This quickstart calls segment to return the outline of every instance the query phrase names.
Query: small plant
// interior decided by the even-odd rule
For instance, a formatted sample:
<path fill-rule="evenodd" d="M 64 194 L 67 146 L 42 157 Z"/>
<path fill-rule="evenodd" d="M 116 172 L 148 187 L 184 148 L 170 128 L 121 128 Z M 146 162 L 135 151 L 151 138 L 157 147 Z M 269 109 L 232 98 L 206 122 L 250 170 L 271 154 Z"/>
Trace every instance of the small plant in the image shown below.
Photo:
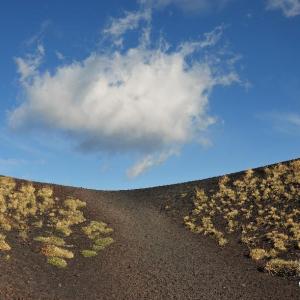
<path fill-rule="evenodd" d="M 221 177 L 216 190 L 211 189 L 207 192 L 200 188 L 196 187 L 192 198 L 194 206 L 187 216 L 183 219 L 185 226 L 194 233 L 213 236 L 221 247 L 227 244 L 227 235 L 234 232 L 240 235 L 239 240 L 245 244 L 250 251 L 250 257 L 254 260 L 262 260 L 267 263 L 266 267 L 271 270 L 272 266 L 279 268 L 279 262 L 286 267 L 294 265 L 295 261 L 290 259 L 299 259 L 300 253 L 300 211 L 299 207 L 300 191 L 300 159 L 284 165 L 280 164 L 265 169 L 259 174 L 252 170 L 247 171 L 235 181 L 226 176 Z M 227 226 L 220 226 L 220 221 L 225 224 Z M 296 273 L 288 271 L 284 274 Z M 282 260 L 284 257 L 290 260 Z"/>
<path fill-rule="evenodd" d="M 49 257 L 47 260 L 48 263 L 58 268 L 66 268 L 67 266 L 67 262 L 63 258 L 55 257 Z"/>
<path fill-rule="evenodd" d="M 112 232 L 113 230 L 113 229 L 108 227 L 106 223 L 103 222 L 91 221 L 89 225 L 82 228 L 82 231 L 87 235 L 89 239 L 94 239 L 101 235 L 102 234 L 107 234 Z"/>
<path fill-rule="evenodd" d="M 5 241 L 5 237 L 6 238 L 4 235 L 0 234 L 0 251 L 10 251 L 11 249 L 10 245 Z"/>
<path fill-rule="evenodd" d="M 260 260 L 268 256 L 268 254 L 265 249 L 253 248 L 255 249 L 251 249 L 250 253 L 250 257 L 255 260 Z"/>
<path fill-rule="evenodd" d="M 81 252 L 82 256 L 87 257 L 85 258 L 92 257 L 93 257 L 97 255 L 98 254 L 97 251 L 91 250 L 82 250 Z"/>
<path fill-rule="evenodd" d="M 56 236 L 50 236 L 46 237 L 42 236 L 37 236 L 39 237 L 35 237 L 34 240 L 37 241 L 48 244 L 51 244 L 57 246 L 63 246 L 65 245 L 65 241 L 61 238 Z"/>
<path fill-rule="evenodd" d="M 0 252 L 10 251 L 11 247 L 6 240 L 6 236 L 12 232 L 17 234 L 22 240 L 33 240 L 40 244 L 41 254 L 47 257 L 48 263 L 57 267 L 66 267 L 67 263 L 65 259 L 73 259 L 77 249 L 76 245 L 66 245 L 65 239 L 72 239 L 73 231 L 83 232 L 86 239 L 92 240 L 97 239 L 102 240 L 102 244 L 97 246 L 104 248 L 112 243 L 113 239 L 109 237 L 102 237 L 114 231 L 105 223 L 93 220 L 87 224 L 83 209 L 86 207 L 86 203 L 76 198 L 68 197 L 63 201 L 54 197 L 52 188 L 48 186 L 37 189 L 31 184 L 23 184 L 16 190 L 16 183 L 12 178 L 4 177 L 0 177 L 0 248 Z M 83 252 L 91 257 L 95 250 L 87 250 L 91 252 Z M 74 251 L 67 250 L 66 247 L 73 247 Z"/>
<path fill-rule="evenodd" d="M 56 257 L 72 259 L 74 256 L 74 255 L 71 251 L 58 247 L 54 245 L 51 245 L 47 244 L 43 246 L 41 251 L 42 253 L 43 254 L 48 257 Z"/>
<path fill-rule="evenodd" d="M 106 237 L 102 238 L 98 238 L 94 240 L 93 249 L 97 251 L 103 250 L 104 249 L 113 243 L 115 241 L 110 237 Z"/>
<path fill-rule="evenodd" d="M 276 258 L 269 261 L 268 261 L 265 267 L 265 270 L 273 274 L 284 276 L 283 275 L 289 276 L 300 275 L 300 261 L 295 261 L 289 260 L 289 261 L 281 259 Z"/>
<path fill-rule="evenodd" d="M 89 225 L 82 228 L 82 230 L 87 237 L 91 240 L 93 241 L 92 247 L 93 251 L 98 252 L 102 250 L 103 250 L 114 242 L 113 238 L 109 237 L 104 237 L 102 236 L 112 232 L 113 230 L 114 229 L 108 227 L 106 223 L 103 222 L 91 221 Z"/>

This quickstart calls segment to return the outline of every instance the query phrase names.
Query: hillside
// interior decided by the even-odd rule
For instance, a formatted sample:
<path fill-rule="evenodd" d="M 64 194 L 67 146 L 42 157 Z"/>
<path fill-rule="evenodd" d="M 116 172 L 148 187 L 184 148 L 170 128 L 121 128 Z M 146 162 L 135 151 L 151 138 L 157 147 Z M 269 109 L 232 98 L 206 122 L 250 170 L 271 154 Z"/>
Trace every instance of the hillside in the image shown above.
<path fill-rule="evenodd" d="M 300 159 L 270 166 L 203 180 L 173 185 L 126 191 L 101 191 L 32 182 L 0 176 L 0 262 L 1 268 L 0 299 L 299 299 L 300 257 Z"/>

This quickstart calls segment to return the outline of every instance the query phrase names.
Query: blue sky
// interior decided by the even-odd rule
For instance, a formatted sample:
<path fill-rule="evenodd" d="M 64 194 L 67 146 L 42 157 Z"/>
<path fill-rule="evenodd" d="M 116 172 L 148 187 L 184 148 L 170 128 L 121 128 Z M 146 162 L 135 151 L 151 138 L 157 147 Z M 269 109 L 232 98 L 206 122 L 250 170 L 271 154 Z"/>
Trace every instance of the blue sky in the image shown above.
<path fill-rule="evenodd" d="M 22 1 L 13 0 L 1 2 L 0 17 L 0 35 L 2 39 L 0 49 L 0 174 L 40 181 L 102 189 L 127 189 L 175 183 L 209 177 L 299 157 L 300 149 L 300 0 L 286 0 L 247 1 L 241 0 L 194 0 L 88 1 Z"/>

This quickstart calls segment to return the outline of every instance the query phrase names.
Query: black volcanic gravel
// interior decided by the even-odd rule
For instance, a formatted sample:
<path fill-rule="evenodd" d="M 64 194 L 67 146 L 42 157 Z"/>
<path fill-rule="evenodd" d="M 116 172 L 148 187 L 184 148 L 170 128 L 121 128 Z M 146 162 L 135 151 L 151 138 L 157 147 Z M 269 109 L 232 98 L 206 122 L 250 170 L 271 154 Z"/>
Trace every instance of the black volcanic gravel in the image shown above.
<path fill-rule="evenodd" d="M 116 242 L 93 258 L 75 258 L 65 270 L 56 269 L 46 264 L 43 257 L 28 247 L 13 247 L 10 262 L 0 260 L 0 299 L 128 299 L 132 300 L 151 299 L 272 299 L 300 299 L 300 288 L 296 280 L 272 276 L 258 271 L 256 265 L 243 255 L 243 247 L 237 243 L 232 243 L 221 249 L 213 239 L 191 233 L 185 229 L 181 223 L 167 215 L 161 208 L 162 199 L 173 197 L 176 193 L 189 190 L 196 183 L 187 183 L 178 185 L 130 191 L 104 192 L 53 185 L 55 194 L 62 199 L 66 196 L 75 196 L 87 202 L 86 214 L 89 218 L 102 220 L 114 229 L 113 237 Z M 200 181 L 200 185 L 215 185 L 217 178 Z"/>

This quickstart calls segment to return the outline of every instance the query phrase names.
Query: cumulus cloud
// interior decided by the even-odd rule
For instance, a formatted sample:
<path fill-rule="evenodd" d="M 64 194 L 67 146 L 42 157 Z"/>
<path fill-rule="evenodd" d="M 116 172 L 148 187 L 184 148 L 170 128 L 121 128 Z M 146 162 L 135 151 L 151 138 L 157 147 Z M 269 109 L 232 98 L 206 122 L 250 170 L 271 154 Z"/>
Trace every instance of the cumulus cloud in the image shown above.
<path fill-rule="evenodd" d="M 37 49 L 35 54 L 32 55 L 28 55 L 24 58 L 17 57 L 15 60 L 17 66 L 18 72 L 20 76 L 20 80 L 23 85 L 27 85 L 25 84 L 30 81 L 30 79 L 34 77 L 37 73 L 37 71 L 41 63 L 45 53 L 44 47 L 42 45 L 38 45 Z"/>
<path fill-rule="evenodd" d="M 41 43 L 46 32 L 48 30 L 52 23 L 52 21 L 48 19 L 49 20 L 44 20 L 41 24 L 39 30 L 32 36 L 27 40 L 25 41 L 25 45 L 27 46 L 31 46 L 37 43 Z"/>
<path fill-rule="evenodd" d="M 193 13 L 210 11 L 213 9 L 220 9 L 233 0 L 140 0 L 140 3 L 148 7 L 157 8 L 162 8 L 166 7 L 170 5 L 174 5 L 183 10 L 187 12 L 193 12 Z"/>
<path fill-rule="evenodd" d="M 55 51 L 55 56 L 56 54 L 57 59 L 63 61 L 61 60 L 65 60 L 65 56 L 60 52 L 59 51 Z"/>
<path fill-rule="evenodd" d="M 124 39 L 123 35 L 128 31 L 130 31 L 134 30 L 138 28 L 141 22 L 145 22 L 149 27 L 149 25 L 151 21 L 151 9 L 147 8 L 149 9 L 145 9 L 132 12 L 125 12 L 125 16 L 121 18 L 111 18 L 109 23 L 108 25 L 103 31 L 104 36 L 107 37 L 111 38 L 114 42 L 114 44 L 118 46 L 122 46 L 123 44 Z"/>
<path fill-rule="evenodd" d="M 161 164 L 165 161 L 170 157 L 174 155 L 178 155 L 179 151 L 175 149 L 171 149 L 168 151 L 164 151 L 159 153 L 153 154 L 149 154 L 145 156 L 135 164 L 127 171 L 127 175 L 129 178 L 133 178 L 138 176 L 147 170 L 153 167 Z"/>
<path fill-rule="evenodd" d="M 267 0 L 267 9 L 272 10 L 281 10 L 286 17 L 294 17 L 298 15 L 300 15 L 300 0 Z"/>
<path fill-rule="evenodd" d="M 145 44 L 142 38 L 138 46 L 121 51 L 117 49 L 110 51 L 92 53 L 82 61 L 74 61 L 69 64 L 58 65 L 55 71 L 41 71 L 38 67 L 43 58 L 44 52 L 43 48 L 39 47 L 36 54 L 16 59 L 20 78 L 20 83 L 24 97 L 22 104 L 9 113 L 9 123 L 12 128 L 48 128 L 68 134 L 75 140 L 81 150 L 114 153 L 138 152 L 141 158 L 127 173 L 129 177 L 137 176 L 149 168 L 160 164 L 169 157 L 179 152 L 181 146 L 196 139 L 201 140 L 201 135 L 215 120 L 208 112 L 209 94 L 216 85 L 229 85 L 240 80 L 232 68 L 224 70 L 218 59 L 213 59 L 211 54 L 213 48 L 222 36 L 222 26 L 204 36 L 202 40 L 194 42 L 184 42 L 172 50 L 163 43 L 156 47 Z M 105 31 L 113 37 L 122 36 L 126 28 L 136 28 L 128 25 L 128 12 L 123 20 L 114 20 L 110 29 Z"/>

